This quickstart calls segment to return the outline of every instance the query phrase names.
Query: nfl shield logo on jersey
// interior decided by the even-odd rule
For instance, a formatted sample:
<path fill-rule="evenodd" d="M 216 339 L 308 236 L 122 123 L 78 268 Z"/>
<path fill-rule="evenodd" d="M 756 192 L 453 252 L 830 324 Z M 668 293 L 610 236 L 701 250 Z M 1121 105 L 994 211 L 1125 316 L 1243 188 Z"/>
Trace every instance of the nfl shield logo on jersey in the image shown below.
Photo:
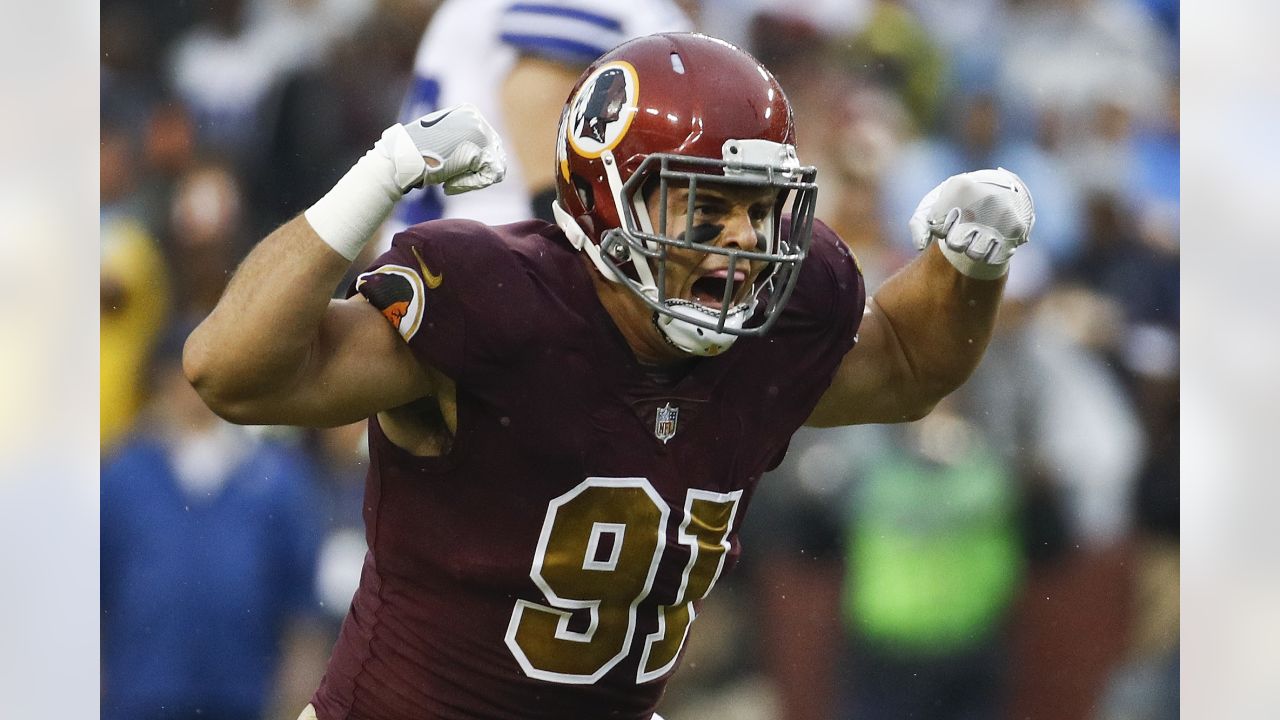
<path fill-rule="evenodd" d="M 673 437 L 677 429 L 677 425 L 679 409 L 668 402 L 665 406 L 657 408 L 654 432 L 656 437 L 665 444 Z"/>

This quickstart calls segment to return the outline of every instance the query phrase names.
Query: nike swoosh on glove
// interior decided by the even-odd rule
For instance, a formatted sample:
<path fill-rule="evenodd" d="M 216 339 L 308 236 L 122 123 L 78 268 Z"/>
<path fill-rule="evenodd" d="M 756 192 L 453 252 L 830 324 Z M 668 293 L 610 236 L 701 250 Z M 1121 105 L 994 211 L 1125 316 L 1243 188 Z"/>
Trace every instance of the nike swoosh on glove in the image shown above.
<path fill-rule="evenodd" d="M 500 137 L 472 104 L 462 104 L 436 111 L 409 123 L 395 125 L 383 136 L 392 135 L 392 152 L 397 168 L 397 181 L 403 190 L 441 183 L 447 196 L 483 188 L 501 181 L 505 177 L 507 160 Z"/>

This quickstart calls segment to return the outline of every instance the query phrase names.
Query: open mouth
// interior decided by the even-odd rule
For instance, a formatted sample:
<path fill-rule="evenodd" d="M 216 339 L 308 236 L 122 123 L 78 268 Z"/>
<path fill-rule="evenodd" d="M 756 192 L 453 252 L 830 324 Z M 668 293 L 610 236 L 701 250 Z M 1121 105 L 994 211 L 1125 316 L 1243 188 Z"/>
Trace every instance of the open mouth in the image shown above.
<path fill-rule="evenodd" d="M 722 308 L 726 289 L 731 279 L 734 284 L 735 295 L 740 295 L 747 274 L 741 270 L 735 270 L 731 277 L 728 271 L 723 269 L 708 273 L 694 282 L 691 290 L 692 298 L 700 304 L 717 309 Z M 730 300 L 736 301 L 737 297 Z"/>

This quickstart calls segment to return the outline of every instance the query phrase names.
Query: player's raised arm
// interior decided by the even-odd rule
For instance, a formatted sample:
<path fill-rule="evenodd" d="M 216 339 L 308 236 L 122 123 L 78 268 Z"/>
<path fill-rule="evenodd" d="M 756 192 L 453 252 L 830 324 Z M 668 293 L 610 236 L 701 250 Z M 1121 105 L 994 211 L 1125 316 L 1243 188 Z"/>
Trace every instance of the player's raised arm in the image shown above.
<path fill-rule="evenodd" d="M 961 385 L 975 369 L 990 339 L 1010 259 L 1017 247 L 1026 242 L 1035 218 L 1033 200 L 1021 179 L 1005 169 L 975 171 L 949 178 L 923 198 L 910 222 L 912 236 L 924 253 L 888 280 L 867 303 L 858 344 L 845 356 L 832 384 L 807 422 L 820 426 L 916 420 L 928 413 L 938 401 Z"/>
<path fill-rule="evenodd" d="M 335 425 L 351 422 L 431 393 L 431 380 L 381 314 L 360 297 L 338 302 L 329 298 L 351 263 L 391 211 L 396 201 L 411 188 L 442 182 L 447 195 L 481 188 L 502 180 L 506 160 L 498 137 L 473 106 L 463 105 L 437 111 L 407 125 L 393 124 L 322 200 L 260 241 L 240 266 L 212 313 L 191 333 L 184 350 L 185 373 L 207 404 L 226 419 L 247 424 Z"/>

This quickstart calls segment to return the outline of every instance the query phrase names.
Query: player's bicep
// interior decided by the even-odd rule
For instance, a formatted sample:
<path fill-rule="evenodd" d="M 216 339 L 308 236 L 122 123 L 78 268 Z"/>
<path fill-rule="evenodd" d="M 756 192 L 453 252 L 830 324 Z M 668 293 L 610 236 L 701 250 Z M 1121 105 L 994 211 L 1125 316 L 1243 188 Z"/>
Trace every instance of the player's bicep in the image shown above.
<path fill-rule="evenodd" d="M 335 426 L 357 421 L 384 410 L 399 406 L 433 392 L 431 376 L 413 355 L 408 346 L 385 316 L 361 295 L 349 299 L 331 301 L 304 366 L 289 388 L 283 388 L 262 404 L 260 422 L 309 426 Z"/>
<path fill-rule="evenodd" d="M 868 298 L 859 330 L 858 342 L 845 355 L 836 371 L 833 381 L 806 422 L 809 426 L 826 427 L 872 423 L 888 423 L 915 420 L 922 414 L 922 409 L 917 407 L 911 392 L 913 372 L 891 320 L 873 298 Z"/>

